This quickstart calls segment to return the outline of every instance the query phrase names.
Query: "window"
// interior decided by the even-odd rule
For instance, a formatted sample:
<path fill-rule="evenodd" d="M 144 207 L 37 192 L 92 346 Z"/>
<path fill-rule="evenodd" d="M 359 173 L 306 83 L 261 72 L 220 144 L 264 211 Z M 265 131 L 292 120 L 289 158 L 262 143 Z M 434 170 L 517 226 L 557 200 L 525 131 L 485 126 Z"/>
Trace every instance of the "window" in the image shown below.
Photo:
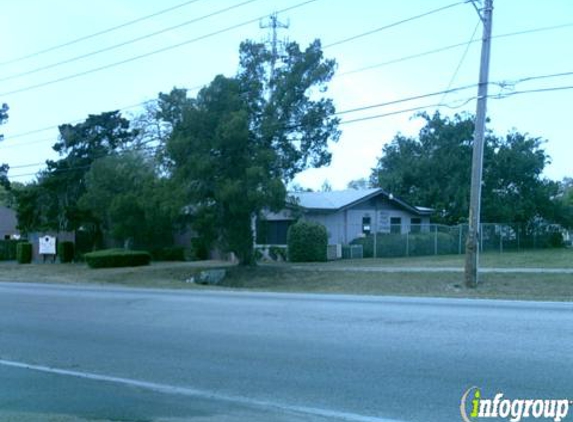
<path fill-rule="evenodd" d="M 391 217 L 390 221 L 391 229 L 391 233 L 401 233 L 401 217 Z"/>
<path fill-rule="evenodd" d="M 366 216 L 362 218 L 362 231 L 365 235 L 369 235 L 371 232 L 371 217 L 367 216 Z"/>
<path fill-rule="evenodd" d="M 287 245 L 287 235 L 288 229 L 293 222 L 290 220 L 285 220 L 267 221 L 263 220 L 258 222 L 257 229 L 257 244 L 268 245 Z"/>
<path fill-rule="evenodd" d="M 422 222 L 421 218 L 411 218 L 410 231 L 413 233 L 420 233 L 421 231 L 421 226 Z"/>

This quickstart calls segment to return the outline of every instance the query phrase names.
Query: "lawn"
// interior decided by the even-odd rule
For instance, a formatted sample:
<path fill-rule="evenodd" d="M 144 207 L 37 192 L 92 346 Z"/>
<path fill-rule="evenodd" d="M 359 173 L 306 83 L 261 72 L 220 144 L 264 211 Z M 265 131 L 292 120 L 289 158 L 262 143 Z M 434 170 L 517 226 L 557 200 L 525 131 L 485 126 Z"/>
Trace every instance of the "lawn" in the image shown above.
<path fill-rule="evenodd" d="M 543 250 L 501 253 L 491 252 L 480 254 L 480 265 L 486 268 L 509 268 L 513 267 L 532 268 L 573 268 L 573 248 L 563 248 L 561 249 L 549 249 Z M 344 260 L 334 261 L 328 264 L 335 266 L 382 266 L 405 267 L 463 267 L 465 255 L 437 255 L 435 256 L 407 257 L 393 258 L 372 258 L 356 260 Z"/>
<path fill-rule="evenodd" d="M 242 268 L 218 261 L 158 263 L 143 267 L 103 269 L 90 269 L 84 264 L 42 264 L 20 265 L 13 263 L 0 262 L 0 281 L 114 285 L 178 289 L 226 289 L 256 291 L 291 292 L 439 297 L 573 301 L 573 274 L 558 273 L 552 274 L 487 273 L 480 275 L 480 286 L 476 289 L 466 289 L 463 284 L 463 272 L 440 271 L 439 267 L 450 267 L 463 268 L 463 256 L 428 257 L 348 260 L 316 264 L 281 264 L 263 265 L 253 268 Z M 483 267 L 573 268 L 573 249 L 482 255 Z M 227 275 L 221 287 L 199 286 L 185 281 L 205 268 L 227 268 Z M 360 271 L 366 267 L 397 267 L 397 272 Z M 422 270 L 414 273 L 399 270 L 413 267 Z M 433 271 L 422 271 L 423 267 L 433 268 Z M 342 265 L 345 270 L 340 271 Z"/>

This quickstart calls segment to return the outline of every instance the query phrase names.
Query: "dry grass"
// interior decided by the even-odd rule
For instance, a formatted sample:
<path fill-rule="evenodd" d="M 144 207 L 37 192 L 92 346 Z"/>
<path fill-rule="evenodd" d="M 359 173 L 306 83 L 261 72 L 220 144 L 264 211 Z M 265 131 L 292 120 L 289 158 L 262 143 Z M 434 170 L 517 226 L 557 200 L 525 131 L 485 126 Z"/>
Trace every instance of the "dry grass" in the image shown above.
<path fill-rule="evenodd" d="M 573 301 L 573 276 L 568 274 L 483 274 L 480 279 L 481 283 L 477 289 L 468 289 L 463 286 L 463 273 L 440 272 L 420 273 L 395 273 L 320 271 L 295 271 L 285 267 L 263 267 L 251 269 L 233 268 L 226 280 L 225 285 L 231 288 L 283 292 L 303 292 L 353 294 L 438 297 L 469 298 L 485 298 L 519 300 Z"/>
<path fill-rule="evenodd" d="M 496 268 L 509 268 L 513 267 L 530 268 L 573 268 L 573 248 L 563 248 L 561 249 L 552 249 L 529 251 L 499 253 L 495 252 L 488 252 L 480 255 L 480 262 L 483 267 Z M 464 255 L 439 255 L 435 256 L 365 259 L 355 260 L 341 260 L 328 263 L 328 265 L 339 266 L 382 266 L 405 267 L 463 267 L 465 258 Z"/>
<path fill-rule="evenodd" d="M 221 289 L 285 292 L 304 292 L 350 294 L 507 299 L 573 301 L 573 274 L 537 274 L 489 273 L 481 275 L 482 284 L 476 289 L 466 289 L 463 285 L 463 272 L 399 272 L 389 273 L 360 271 L 364 266 L 405 267 L 461 267 L 464 257 L 446 256 L 439 257 L 401 258 L 353 261 L 347 260 L 324 264 L 320 264 L 320 269 L 312 269 L 312 264 L 307 264 L 306 269 L 296 270 L 289 264 L 245 268 L 235 267 L 223 262 L 200 262 L 156 263 L 146 267 L 103 269 L 90 269 L 84 264 L 42 264 L 20 265 L 13 263 L 0 263 L 0 281 L 114 285 L 177 289 L 215 289 L 184 282 L 202 269 L 227 267 L 228 274 Z M 492 253 L 481 258 L 485 266 L 496 267 L 518 267 L 573 268 L 573 251 L 569 249 L 497 255 Z M 336 271 L 340 265 L 347 267 L 357 266 L 357 271 Z"/>

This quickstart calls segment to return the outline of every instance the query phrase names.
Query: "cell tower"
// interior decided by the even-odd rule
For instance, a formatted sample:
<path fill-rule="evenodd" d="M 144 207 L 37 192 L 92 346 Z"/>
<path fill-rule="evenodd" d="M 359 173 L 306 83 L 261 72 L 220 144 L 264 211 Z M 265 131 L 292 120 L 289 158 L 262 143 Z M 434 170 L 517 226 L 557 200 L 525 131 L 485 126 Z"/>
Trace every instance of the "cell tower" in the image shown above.
<path fill-rule="evenodd" d="M 290 25 L 290 21 L 283 23 L 279 21 L 277 13 L 271 14 L 266 22 L 261 21 L 259 25 L 261 29 L 265 29 L 270 28 L 270 36 L 266 42 L 270 44 L 272 57 L 271 58 L 271 75 L 274 74 L 275 65 L 280 56 L 282 52 L 278 50 L 285 47 L 284 46 L 286 42 L 286 38 L 283 42 L 278 40 L 278 29 L 288 29 Z"/>

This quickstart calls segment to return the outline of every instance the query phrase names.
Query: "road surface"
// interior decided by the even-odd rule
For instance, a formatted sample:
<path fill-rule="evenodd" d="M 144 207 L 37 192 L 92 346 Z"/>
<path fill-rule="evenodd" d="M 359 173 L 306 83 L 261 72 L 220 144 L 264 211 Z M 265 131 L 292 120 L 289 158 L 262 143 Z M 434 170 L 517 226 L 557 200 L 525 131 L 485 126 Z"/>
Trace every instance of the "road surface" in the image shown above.
<path fill-rule="evenodd" d="M 566 303 L 516 302 L 504 301 L 232 292 L 167 291 L 119 288 L 0 283 L 0 421 L 41 420 L 40 415 L 63 415 L 61 420 L 182 421 L 322 421 L 405 422 L 460 421 L 460 398 L 468 387 L 480 386 L 483 398 L 501 392 L 508 398 L 573 398 L 573 304 Z"/>

